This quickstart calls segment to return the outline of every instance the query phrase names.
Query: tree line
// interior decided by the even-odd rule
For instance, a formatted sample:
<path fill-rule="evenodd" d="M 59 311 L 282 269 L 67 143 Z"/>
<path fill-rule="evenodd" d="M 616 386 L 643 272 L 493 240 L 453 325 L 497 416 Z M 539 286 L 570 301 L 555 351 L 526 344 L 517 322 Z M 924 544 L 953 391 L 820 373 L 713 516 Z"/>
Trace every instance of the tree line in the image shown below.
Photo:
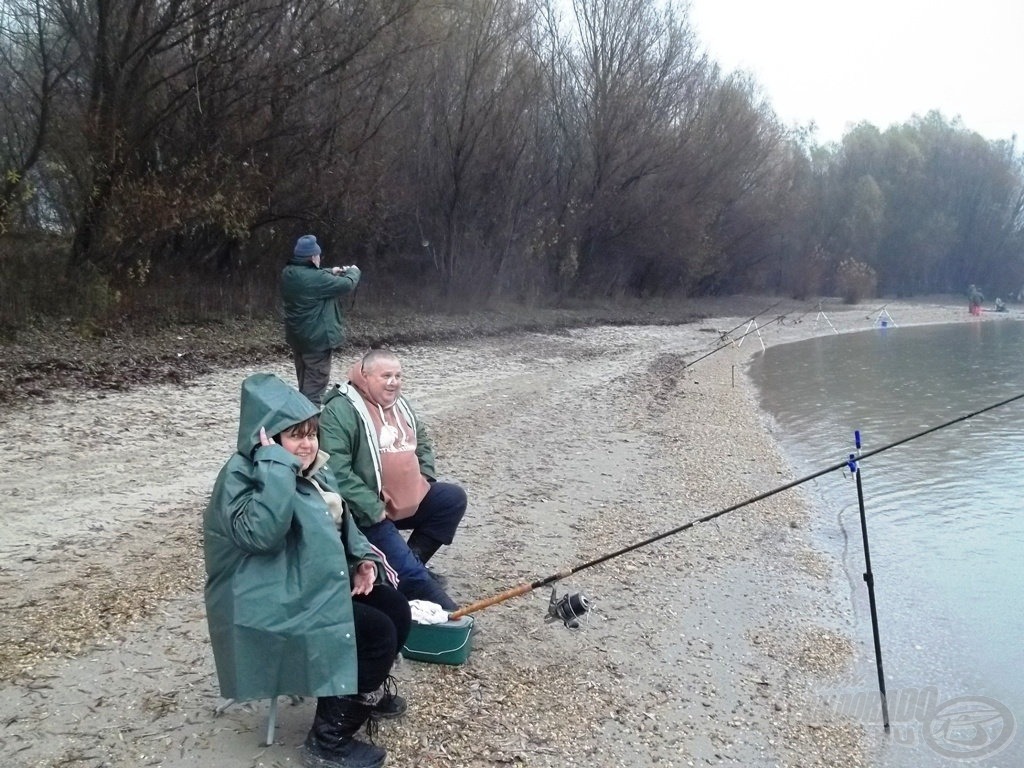
<path fill-rule="evenodd" d="M 432 288 L 454 298 L 552 301 L 568 297 L 692 295 L 754 290 L 805 296 L 962 292 L 969 282 L 1007 293 L 1024 285 L 1024 162 L 1013 141 L 990 141 L 935 112 L 883 130 L 865 123 L 852 128 L 838 144 L 819 146 L 809 130 L 783 126 L 749 75 L 725 71 L 703 50 L 684 6 L 641 0 L 3 0 L 0 4 L 0 167 L 0 230 L 11 236 L 57 236 L 69 273 L 95 275 L 113 285 L 256 274 L 271 282 L 299 234 L 316 233 L 332 263 L 357 263 L 399 292 Z"/>

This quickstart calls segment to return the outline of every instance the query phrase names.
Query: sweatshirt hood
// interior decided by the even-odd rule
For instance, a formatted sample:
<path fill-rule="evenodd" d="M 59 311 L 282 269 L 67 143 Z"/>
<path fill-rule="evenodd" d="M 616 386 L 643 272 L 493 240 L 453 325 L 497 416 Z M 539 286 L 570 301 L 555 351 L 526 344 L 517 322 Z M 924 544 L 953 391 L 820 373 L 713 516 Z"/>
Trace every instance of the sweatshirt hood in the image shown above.
<path fill-rule="evenodd" d="M 264 428 L 268 437 L 272 437 L 284 430 L 319 414 L 319 409 L 297 390 L 272 374 L 261 373 L 248 376 L 242 383 L 237 449 L 245 456 L 251 456 L 254 448 L 260 444 L 260 427 Z"/>
<path fill-rule="evenodd" d="M 366 401 L 376 406 L 380 405 L 370 395 L 366 377 L 362 369 L 362 360 L 360 359 L 353 364 L 348 373 L 348 379 L 350 383 L 358 389 L 360 393 Z"/>

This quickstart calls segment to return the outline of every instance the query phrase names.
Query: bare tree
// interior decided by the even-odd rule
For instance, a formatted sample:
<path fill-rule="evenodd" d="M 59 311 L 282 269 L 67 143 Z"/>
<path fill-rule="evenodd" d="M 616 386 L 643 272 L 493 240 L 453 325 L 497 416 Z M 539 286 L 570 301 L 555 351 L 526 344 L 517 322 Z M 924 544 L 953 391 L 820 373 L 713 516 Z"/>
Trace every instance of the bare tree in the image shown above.
<path fill-rule="evenodd" d="M 682 146 L 698 95 L 708 76 L 709 61 L 698 51 L 692 30 L 671 5 L 661 9 L 644 0 L 606 3 L 595 0 L 574 0 L 572 24 L 560 35 L 563 60 L 554 72 L 560 89 L 553 97 L 563 105 L 571 101 L 575 108 L 560 107 L 564 128 L 577 132 L 565 142 L 578 142 L 583 151 L 575 164 L 566 209 L 572 211 L 582 279 L 622 288 L 646 269 L 629 258 L 635 252 L 645 250 L 666 216 L 665 182 Z"/>
<path fill-rule="evenodd" d="M 521 180 L 529 139 L 528 128 L 534 112 L 537 71 L 526 43 L 533 15 L 527 4 L 515 0 L 468 0 L 432 10 L 432 25 L 438 43 L 424 51 L 423 68 L 430 74 L 423 86 L 419 107 L 409 113 L 409 130 L 417 135 L 411 175 L 419 196 L 416 218 L 424 248 L 428 251 L 444 286 L 451 288 L 460 281 L 465 284 L 498 270 L 519 222 L 524 192 L 516 187 Z"/>
<path fill-rule="evenodd" d="M 0 105 L 0 129 L 4 138 L 0 143 L 0 168 L 4 172 L 0 184 L 0 233 L 5 231 L 10 215 L 20 202 L 37 198 L 29 179 L 36 171 L 54 124 L 54 104 L 59 88 L 71 70 L 73 62 L 69 38 L 53 15 L 53 9 L 41 0 L 11 0 L 0 6 L 0 87 L 5 95 Z M 52 225 L 51 213 L 37 206 L 36 218 L 43 217 Z"/>
<path fill-rule="evenodd" d="M 354 88 L 382 88 L 369 72 L 386 73 L 391 60 L 373 46 L 414 7 L 414 0 L 349 3 L 330 0 L 216 0 L 212 3 L 183 0 L 41 0 L 71 44 L 77 66 L 68 72 L 60 106 L 65 119 L 64 131 L 48 145 L 52 175 L 77 188 L 69 204 L 75 221 L 71 267 L 92 263 L 107 271 L 145 256 L 201 257 L 204 249 L 220 258 L 259 227 L 283 217 L 302 217 L 334 207 L 335 186 L 324 185 L 360 142 L 372 135 L 383 109 Z"/>
<path fill-rule="evenodd" d="M 693 106 L 673 168 L 671 185 L 681 214 L 678 219 L 683 226 L 673 231 L 681 246 L 671 261 L 676 282 L 686 290 L 698 293 L 718 292 L 735 286 L 741 275 L 748 275 L 778 247 L 776 236 L 777 225 L 792 209 L 791 192 L 793 168 L 785 148 L 785 136 L 766 101 L 758 95 L 756 84 L 745 76 L 734 74 L 723 77 L 712 67 L 701 88 L 694 95 Z"/>

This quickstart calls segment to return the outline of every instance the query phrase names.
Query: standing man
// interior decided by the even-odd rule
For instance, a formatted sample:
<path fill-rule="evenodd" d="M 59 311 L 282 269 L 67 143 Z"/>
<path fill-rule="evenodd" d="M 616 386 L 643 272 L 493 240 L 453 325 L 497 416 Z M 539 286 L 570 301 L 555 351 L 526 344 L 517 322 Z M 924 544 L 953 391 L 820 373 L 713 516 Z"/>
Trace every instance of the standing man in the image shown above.
<path fill-rule="evenodd" d="M 443 579 L 424 566 L 442 545 L 450 545 L 467 506 L 466 492 L 458 485 L 436 481 L 433 446 L 408 401 L 401 395 L 402 367 L 396 355 L 388 350 L 371 350 L 350 369 L 348 383 L 336 386 L 327 393 L 320 421 L 320 441 L 340 490 L 364 536 L 385 555 L 399 575 L 398 589 L 409 599 L 429 600 L 452 612 L 459 606 L 445 593 Z M 398 529 L 411 531 L 407 543 Z"/>
<path fill-rule="evenodd" d="M 314 235 L 304 235 L 297 240 L 292 257 L 282 271 L 281 292 L 284 308 L 286 340 L 293 353 L 299 391 L 315 405 L 320 407 L 322 396 L 330 378 L 332 350 L 344 341 L 343 317 L 340 297 L 355 290 L 361 274 L 357 266 L 336 267 L 321 270 L 321 249 Z"/>

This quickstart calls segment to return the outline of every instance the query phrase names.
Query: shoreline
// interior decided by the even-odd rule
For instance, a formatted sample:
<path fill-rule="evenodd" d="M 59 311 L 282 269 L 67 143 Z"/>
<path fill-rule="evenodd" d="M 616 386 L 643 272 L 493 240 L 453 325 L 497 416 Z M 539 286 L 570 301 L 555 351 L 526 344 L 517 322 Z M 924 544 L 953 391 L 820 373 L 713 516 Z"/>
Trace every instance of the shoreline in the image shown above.
<path fill-rule="evenodd" d="M 379 735 L 394 765 L 440 766 L 545 765 L 702 765 L 865 765 L 872 740 L 860 725 L 809 720 L 815 688 L 852 664 L 851 624 L 835 591 L 836 565 L 807 545 L 807 526 L 813 499 L 788 492 L 559 582 L 557 593 L 582 591 L 596 600 L 590 620 L 580 633 L 542 622 L 549 595 L 532 593 L 482 612 L 469 663 L 456 668 L 403 661 L 395 670 L 411 713 Z M 32 403 L 10 410 L 0 420 L 16 445 L 12 473 L 1 482 L 3 616 L 4 664 L 17 670 L 0 683 L 0 715 L 6 724 L 2 755 L 26 765 L 148 765 L 291 766 L 311 719 L 311 702 L 281 703 L 275 745 L 260 748 L 267 703 L 236 705 L 214 718 L 219 703 L 202 607 L 202 560 L 197 517 L 217 471 L 233 447 L 237 384 L 248 369 L 216 371 L 187 386 L 158 385 L 126 393 L 63 393 L 55 405 Z M 761 350 L 756 333 L 689 368 L 686 364 L 716 346 L 721 333 L 746 319 L 723 313 L 685 326 L 604 327 L 400 347 L 411 397 L 421 400 L 437 440 L 440 472 L 470 490 L 471 510 L 455 547 L 438 555 L 438 569 L 448 574 L 458 599 L 469 602 L 605 554 L 780 485 L 792 476 L 748 378 L 747 362 Z M 969 317 L 965 303 L 890 302 L 887 309 L 897 326 L 998 319 Z M 789 343 L 826 332 L 811 312 L 761 329 L 766 345 Z M 873 328 L 870 308 L 829 306 L 826 314 L 840 333 Z M 259 365 L 291 380 L 287 359 Z M 38 476 L 62 479 L 38 489 Z"/>
<path fill-rule="evenodd" d="M 851 669 L 822 686 L 817 695 L 817 716 L 823 718 L 835 717 L 837 713 L 854 714 L 863 731 L 860 740 L 872 766 L 945 765 L 956 761 L 960 748 L 956 738 L 966 738 L 965 732 L 941 720 L 941 713 L 949 711 L 947 702 L 932 700 L 938 707 L 929 713 L 924 707 L 924 699 L 918 688 L 908 687 L 905 669 L 901 669 L 898 653 L 889 659 L 895 648 L 886 648 L 886 639 L 892 628 L 887 629 L 886 611 L 882 610 L 882 647 L 886 662 L 886 678 L 892 727 L 890 731 L 883 731 L 877 666 L 868 607 L 868 594 L 864 582 L 864 562 L 855 499 L 841 501 L 825 498 L 825 490 L 815 505 L 838 516 L 820 521 L 816 531 L 821 547 L 839 564 L 837 594 L 843 595 L 851 618 L 851 628 L 857 632 L 850 637 L 856 648 Z M 939 688 L 927 687 L 922 689 L 936 698 L 945 685 L 948 701 L 960 701 L 963 708 L 981 707 L 980 701 L 992 702 L 992 725 L 971 733 L 985 732 L 991 745 L 995 734 L 1003 734 L 1002 746 L 983 754 L 981 749 L 966 760 L 977 760 L 987 765 L 1002 765 L 1011 751 L 1001 752 L 1013 739 L 1013 716 L 1005 701 L 997 701 L 972 694 L 968 681 L 972 669 L 968 664 L 963 670 L 947 667 L 945 672 L 953 674 L 939 682 Z M 970 316 L 965 309 L 952 304 L 947 315 L 941 306 L 907 307 L 898 315 L 904 327 L 940 324 L 949 325 L 995 321 L 1020 322 L 1024 317 L 1018 306 L 1007 312 L 986 311 L 980 316 Z M 975 408 L 978 404 L 968 406 L 963 410 L 940 411 L 920 420 L 907 421 L 900 433 L 888 434 L 884 442 L 914 435 L 922 436 L 931 432 L 927 427 L 949 426 L 962 420 L 966 410 Z M 928 650 L 935 652 L 935 645 L 911 643 L 915 657 L 920 653 L 923 659 L 915 679 L 933 680 L 926 670 L 935 671 L 942 664 L 942 655 L 927 657 Z M 815 470 L 814 457 L 796 447 L 796 452 L 803 455 L 803 468 L 792 474 L 804 474 Z M 827 424 L 821 423 L 817 432 L 830 431 L 843 421 L 832 422 L 829 417 L 824 417 Z M 934 617 L 919 625 L 925 630 L 934 629 Z M 951 605 L 943 615 L 956 616 L 956 607 Z M 770 430 L 776 427 L 767 413 L 764 418 Z M 993 333 L 982 336 L 971 334 L 971 338 L 993 339 Z M 834 535 L 831 530 L 837 526 L 844 531 L 841 535 Z M 935 730 L 940 724 L 951 730 L 944 732 Z M 882 563 L 886 555 L 883 532 Z M 891 646 L 898 645 L 895 637 L 889 637 Z M 875 421 L 871 431 L 879 431 L 879 423 Z M 900 582 L 905 593 L 910 586 Z M 994 400 L 1001 401 L 1003 396 L 997 393 Z M 1010 337 L 1016 338 L 1017 329 L 1013 329 Z M 994 338 L 1003 338 L 1001 333 L 995 333 Z M 834 364 L 834 359 L 825 353 L 828 360 Z M 843 523 L 844 510 L 849 517 Z M 866 330 L 855 327 L 849 331 Z M 1006 722 L 1010 723 L 1008 737 Z"/>

